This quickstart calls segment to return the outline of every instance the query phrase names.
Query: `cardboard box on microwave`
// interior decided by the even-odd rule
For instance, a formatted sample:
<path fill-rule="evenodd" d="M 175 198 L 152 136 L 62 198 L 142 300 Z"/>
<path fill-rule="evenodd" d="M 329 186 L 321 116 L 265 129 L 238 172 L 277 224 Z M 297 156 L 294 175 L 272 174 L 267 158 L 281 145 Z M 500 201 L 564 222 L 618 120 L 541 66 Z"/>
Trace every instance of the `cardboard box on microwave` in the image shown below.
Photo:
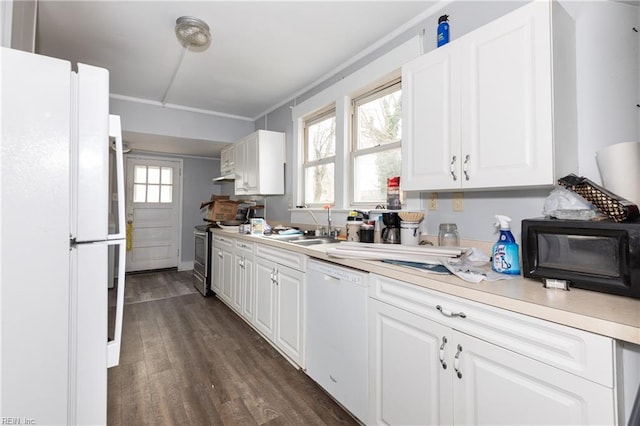
<path fill-rule="evenodd" d="M 230 220 L 235 220 L 236 218 L 238 206 L 241 202 L 225 199 L 216 200 L 210 208 L 209 210 L 208 219 L 214 221 L 218 222 Z"/>

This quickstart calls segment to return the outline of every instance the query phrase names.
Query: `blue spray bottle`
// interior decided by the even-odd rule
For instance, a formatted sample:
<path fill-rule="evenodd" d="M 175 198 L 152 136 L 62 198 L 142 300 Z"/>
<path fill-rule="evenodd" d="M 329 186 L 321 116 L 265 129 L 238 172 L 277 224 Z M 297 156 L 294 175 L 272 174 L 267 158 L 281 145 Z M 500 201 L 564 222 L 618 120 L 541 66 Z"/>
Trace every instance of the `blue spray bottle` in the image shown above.
<path fill-rule="evenodd" d="M 449 42 L 449 27 L 448 18 L 449 16 L 445 14 L 439 17 L 437 31 L 437 47 L 441 47 Z"/>
<path fill-rule="evenodd" d="M 492 252 L 492 269 L 496 272 L 513 275 L 520 275 L 519 248 L 513 235 L 510 230 L 510 226 L 511 218 L 500 215 L 495 216 L 497 222 L 493 225 L 500 228 L 500 233 L 498 241 L 494 244 Z"/>

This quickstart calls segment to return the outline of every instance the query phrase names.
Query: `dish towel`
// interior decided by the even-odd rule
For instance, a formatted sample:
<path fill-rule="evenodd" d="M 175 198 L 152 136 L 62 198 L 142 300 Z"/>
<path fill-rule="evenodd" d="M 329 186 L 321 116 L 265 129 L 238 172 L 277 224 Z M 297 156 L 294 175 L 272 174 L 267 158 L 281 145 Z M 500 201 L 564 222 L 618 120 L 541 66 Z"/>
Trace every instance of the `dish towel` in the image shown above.
<path fill-rule="evenodd" d="M 132 250 L 133 246 L 133 225 L 131 221 L 128 221 L 126 227 L 126 251 L 128 252 Z"/>

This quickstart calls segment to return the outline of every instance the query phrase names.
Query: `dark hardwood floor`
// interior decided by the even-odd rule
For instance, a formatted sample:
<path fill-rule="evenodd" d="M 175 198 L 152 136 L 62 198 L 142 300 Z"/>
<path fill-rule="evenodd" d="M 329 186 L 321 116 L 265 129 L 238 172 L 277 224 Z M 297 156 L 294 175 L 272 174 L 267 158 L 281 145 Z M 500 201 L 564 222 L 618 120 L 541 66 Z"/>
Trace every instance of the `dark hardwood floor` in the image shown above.
<path fill-rule="evenodd" d="M 127 276 L 120 364 L 108 372 L 108 425 L 357 425 L 355 421 L 304 373 L 296 369 L 250 327 L 217 298 L 201 296 L 193 287 L 191 272 L 165 271 Z"/>

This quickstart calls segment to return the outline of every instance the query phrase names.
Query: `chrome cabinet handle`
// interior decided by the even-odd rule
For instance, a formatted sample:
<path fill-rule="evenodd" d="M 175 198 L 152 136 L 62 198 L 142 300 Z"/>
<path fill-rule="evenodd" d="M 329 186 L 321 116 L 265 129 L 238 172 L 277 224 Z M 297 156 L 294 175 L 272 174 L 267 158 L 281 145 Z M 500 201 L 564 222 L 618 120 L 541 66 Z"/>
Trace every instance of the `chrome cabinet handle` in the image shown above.
<path fill-rule="evenodd" d="M 450 172 L 454 181 L 457 181 L 457 177 L 455 173 L 455 168 L 454 166 L 457 159 L 457 157 L 455 156 L 453 156 L 450 165 Z"/>
<path fill-rule="evenodd" d="M 436 308 L 439 312 L 445 316 L 453 318 L 454 317 L 466 318 L 466 314 L 463 312 L 457 312 L 445 311 L 442 307 L 441 305 L 437 305 Z"/>
<path fill-rule="evenodd" d="M 220 258 L 224 258 L 223 257 L 222 251 L 219 251 L 218 253 L 218 257 Z"/>
<path fill-rule="evenodd" d="M 461 353 L 463 349 L 462 346 L 458 344 L 457 347 L 457 351 L 454 358 L 454 369 L 456 372 L 458 378 L 462 378 L 462 374 L 459 368 L 459 358 Z"/>
<path fill-rule="evenodd" d="M 470 155 L 466 155 L 465 160 L 463 166 L 463 170 L 465 177 L 465 178 L 468 182 L 470 180 L 470 176 L 468 172 L 468 164 L 470 160 Z"/>
<path fill-rule="evenodd" d="M 442 343 L 439 350 L 439 358 L 443 369 L 445 369 L 447 368 L 447 364 L 444 360 L 444 353 L 445 347 L 448 341 L 447 340 L 446 336 L 443 336 L 442 339 Z"/>

